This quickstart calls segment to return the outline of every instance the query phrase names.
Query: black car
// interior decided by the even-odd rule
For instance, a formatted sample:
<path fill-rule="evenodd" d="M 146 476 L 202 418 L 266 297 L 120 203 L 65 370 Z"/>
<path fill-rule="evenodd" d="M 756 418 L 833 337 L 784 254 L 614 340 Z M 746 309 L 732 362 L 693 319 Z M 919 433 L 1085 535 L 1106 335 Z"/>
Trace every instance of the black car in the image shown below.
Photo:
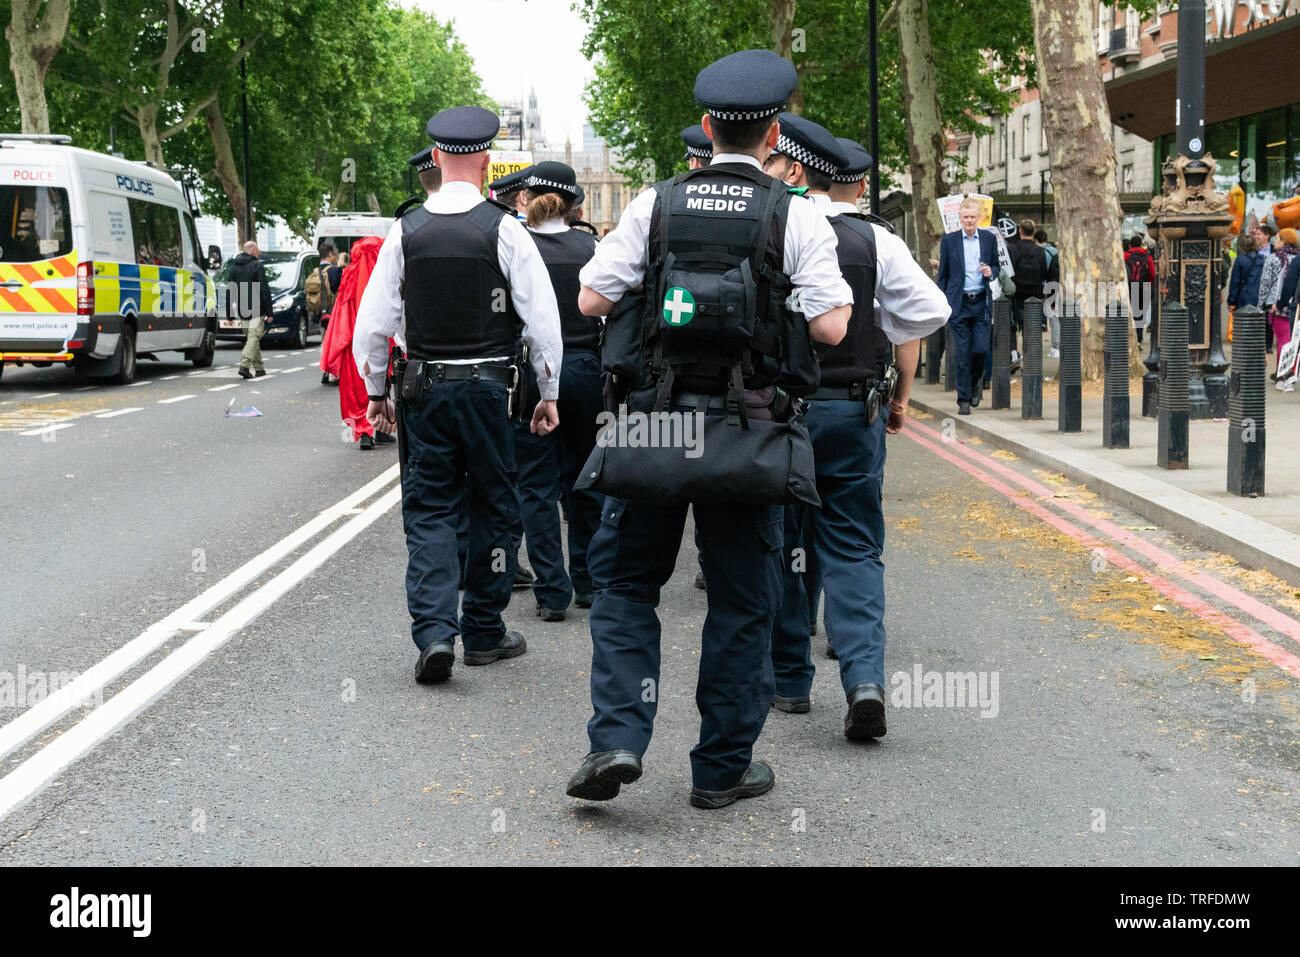
<path fill-rule="evenodd" d="M 262 340 L 263 346 L 305 348 L 311 335 L 321 335 L 323 328 L 316 317 L 309 316 L 305 300 L 305 280 L 319 265 L 319 255 L 314 251 L 297 252 L 264 252 L 259 255 L 271 288 L 272 313 Z M 241 320 L 226 318 L 225 302 L 232 259 L 222 266 L 215 277 L 219 315 L 217 339 L 243 342 L 245 335 Z"/>

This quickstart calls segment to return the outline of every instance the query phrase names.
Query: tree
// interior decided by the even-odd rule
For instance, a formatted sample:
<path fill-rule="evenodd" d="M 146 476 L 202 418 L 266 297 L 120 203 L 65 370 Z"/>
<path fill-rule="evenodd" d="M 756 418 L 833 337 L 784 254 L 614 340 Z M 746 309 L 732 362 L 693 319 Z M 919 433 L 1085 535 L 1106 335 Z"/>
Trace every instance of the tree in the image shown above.
<path fill-rule="evenodd" d="M 48 68 L 60 48 L 68 27 L 71 0 L 11 0 L 11 19 L 4 33 L 10 48 L 10 64 L 21 114 L 21 128 L 23 133 L 50 133 L 50 124 L 45 92 L 45 80 Z"/>
<path fill-rule="evenodd" d="M 900 54 L 907 121 L 910 171 L 913 190 L 913 213 L 916 225 L 919 260 L 924 264 L 938 257 L 943 228 L 937 205 L 938 198 L 945 194 L 944 173 L 948 134 L 939 101 L 938 85 L 930 27 L 928 0 L 896 0 L 892 10 L 897 16 Z"/>
<path fill-rule="evenodd" d="M 1032 0 L 1038 79 L 1049 151 L 1061 263 L 1063 295 L 1080 303 L 1082 330 L 1082 372 L 1084 379 L 1097 380 L 1103 376 L 1104 310 L 1106 295 L 1098 295 L 1098 289 L 1114 289 L 1120 301 L 1127 304 L 1127 285 L 1118 227 L 1122 219 L 1116 179 L 1116 162 L 1109 111 L 1093 40 L 1097 23 L 1097 7 L 1093 0 Z M 1143 371 L 1134 331 L 1129 327 L 1129 357 L 1132 373 Z"/>

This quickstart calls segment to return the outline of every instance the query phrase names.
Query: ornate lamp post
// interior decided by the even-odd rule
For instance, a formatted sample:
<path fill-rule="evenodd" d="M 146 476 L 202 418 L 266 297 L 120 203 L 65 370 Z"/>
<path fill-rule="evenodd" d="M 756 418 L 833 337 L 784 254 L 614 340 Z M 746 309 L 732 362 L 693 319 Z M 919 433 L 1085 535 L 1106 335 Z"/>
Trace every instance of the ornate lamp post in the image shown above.
<path fill-rule="evenodd" d="M 1157 339 L 1167 303 L 1180 303 L 1187 308 L 1188 346 L 1193 371 L 1189 384 L 1190 418 L 1227 418 L 1228 409 L 1228 363 L 1222 351 L 1219 266 L 1220 240 L 1227 236 L 1232 219 L 1225 195 L 1213 191 L 1214 158 L 1206 152 L 1204 114 L 1205 72 L 1205 0 L 1182 0 L 1178 10 L 1177 115 L 1178 156 L 1164 161 L 1162 194 L 1153 199 L 1146 222 L 1157 243 L 1157 285 L 1150 360 L 1159 361 Z"/>

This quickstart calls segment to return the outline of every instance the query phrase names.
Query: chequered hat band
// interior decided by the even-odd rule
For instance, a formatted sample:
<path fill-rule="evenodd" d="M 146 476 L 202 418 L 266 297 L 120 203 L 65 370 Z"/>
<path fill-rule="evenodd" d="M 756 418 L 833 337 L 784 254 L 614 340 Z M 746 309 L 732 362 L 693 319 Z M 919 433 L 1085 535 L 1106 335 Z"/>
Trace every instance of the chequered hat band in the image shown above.
<path fill-rule="evenodd" d="M 687 146 L 686 151 L 687 155 L 705 159 L 711 158 L 713 154 L 712 150 L 699 147 Z"/>
<path fill-rule="evenodd" d="M 539 186 L 544 186 L 559 190 L 568 194 L 574 197 L 578 195 L 575 187 L 571 185 L 539 178 L 535 177 L 529 177 L 524 181 L 523 186 L 530 189 L 534 189 Z"/>
<path fill-rule="evenodd" d="M 455 145 L 441 142 L 435 139 L 434 144 L 436 148 L 442 151 L 450 153 L 471 153 L 487 151 L 490 148 L 492 141 L 491 139 L 476 143 L 464 145 L 459 144 Z"/>
<path fill-rule="evenodd" d="M 710 109 L 706 108 L 709 115 L 724 121 L 751 121 L 773 116 L 781 112 L 781 106 L 777 106 L 754 111 L 729 111 Z"/>
<path fill-rule="evenodd" d="M 832 174 L 832 181 L 838 183 L 855 183 L 861 180 L 866 176 L 867 168 L 859 169 L 846 168 L 839 171 L 838 173 Z"/>
<path fill-rule="evenodd" d="M 813 168 L 833 176 L 839 170 L 836 165 L 812 152 L 784 135 L 780 135 L 775 152 L 782 154 Z"/>

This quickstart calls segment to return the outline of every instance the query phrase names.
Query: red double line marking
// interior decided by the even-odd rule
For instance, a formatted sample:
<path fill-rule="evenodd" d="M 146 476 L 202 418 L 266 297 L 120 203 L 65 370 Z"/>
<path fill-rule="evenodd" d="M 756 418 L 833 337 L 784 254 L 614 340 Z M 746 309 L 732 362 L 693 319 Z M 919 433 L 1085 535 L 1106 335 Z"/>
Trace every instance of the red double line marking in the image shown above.
<path fill-rule="evenodd" d="M 909 418 L 903 431 L 909 438 L 966 472 L 1059 531 L 1089 548 L 1100 547 L 1102 542 L 1087 531 L 1035 501 L 1016 494 L 1009 485 L 984 470 L 988 468 L 1004 476 L 1013 483 L 1044 498 L 1054 496 L 1051 489 L 959 443 L 946 443 L 938 432 Z M 1161 567 L 1204 589 L 1295 640 L 1300 641 L 1300 623 L 1231 586 L 1207 575 L 1186 571 L 1174 556 L 1108 521 L 1091 515 L 1076 503 L 1056 502 L 1060 508 L 1097 529 L 1109 539 L 1133 548 Z M 1249 627 L 1217 610 L 1202 599 L 1140 565 L 1118 551 L 1103 549 L 1108 560 L 1130 573 L 1141 576 L 1156 590 L 1254 650 L 1271 662 L 1294 676 L 1300 678 L 1300 656 L 1270 641 Z M 978 467 L 949 451 L 954 447 L 966 458 L 979 463 Z"/>

